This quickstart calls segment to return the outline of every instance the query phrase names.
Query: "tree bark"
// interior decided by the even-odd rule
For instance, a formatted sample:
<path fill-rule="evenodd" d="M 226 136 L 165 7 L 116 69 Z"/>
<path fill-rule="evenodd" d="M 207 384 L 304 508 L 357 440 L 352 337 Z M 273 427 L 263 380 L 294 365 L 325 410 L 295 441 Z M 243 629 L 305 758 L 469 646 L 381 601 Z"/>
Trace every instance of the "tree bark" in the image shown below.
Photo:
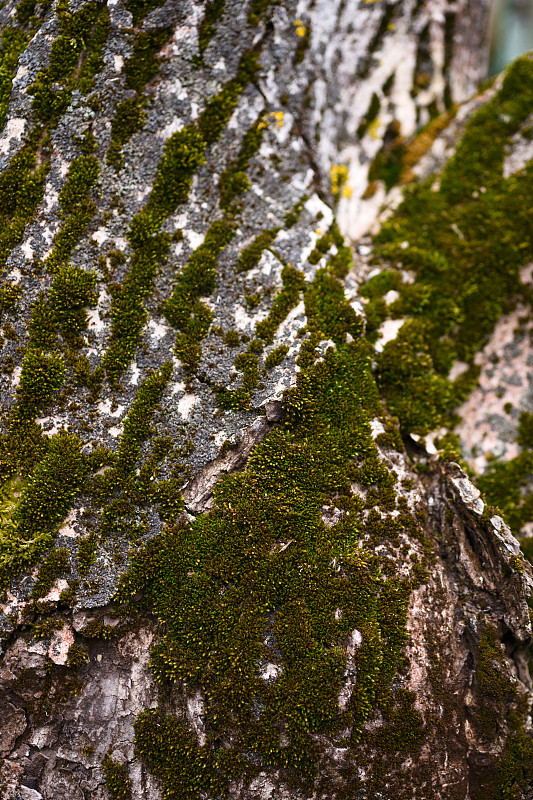
<path fill-rule="evenodd" d="M 0 795 L 3 800 L 141 798 L 482 798 L 533 797 L 529 672 L 531 568 L 512 532 L 450 455 L 423 438 L 443 421 L 410 421 L 383 375 L 386 338 L 373 339 L 366 282 L 375 272 L 400 263 L 391 250 L 373 254 L 370 236 L 400 203 L 404 184 L 440 174 L 477 111 L 501 95 L 502 80 L 471 100 L 487 70 L 488 2 L 297 0 L 282 2 L 116 0 L 112 3 L 21 3 L 1 8 L 0 240 L 2 330 L 0 464 L 2 491 L 0 546 L 1 611 L 0 707 L 2 711 Z M 460 432 L 466 452 L 477 440 L 468 434 L 491 408 L 469 399 Z M 421 344 L 405 380 L 415 408 L 420 398 L 411 377 L 428 357 Z M 511 139 L 506 153 L 520 153 Z"/>

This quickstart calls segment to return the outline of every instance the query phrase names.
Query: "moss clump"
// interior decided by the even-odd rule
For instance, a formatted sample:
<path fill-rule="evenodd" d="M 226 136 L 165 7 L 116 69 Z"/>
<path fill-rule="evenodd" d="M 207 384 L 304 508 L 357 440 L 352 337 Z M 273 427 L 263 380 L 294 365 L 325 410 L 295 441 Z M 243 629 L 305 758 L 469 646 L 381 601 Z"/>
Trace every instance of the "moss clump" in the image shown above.
<path fill-rule="evenodd" d="M 142 128 L 146 117 L 145 107 L 146 99 L 143 95 L 146 85 L 158 74 L 160 66 L 160 59 L 158 53 L 172 34 L 172 29 L 166 27 L 150 31 L 140 31 L 135 35 L 131 57 L 125 62 L 125 73 L 126 87 L 135 93 L 133 97 L 126 98 L 117 107 L 112 124 L 111 139 L 106 161 L 117 169 L 123 165 L 122 149 L 134 133 Z"/>
<path fill-rule="evenodd" d="M 264 17 L 269 9 L 279 3 L 279 0 L 251 0 L 248 16 L 248 22 L 250 25 L 257 26 Z"/>
<path fill-rule="evenodd" d="M 357 136 L 362 139 L 371 125 L 377 119 L 381 106 L 381 102 L 375 91 L 372 95 L 369 106 L 357 129 Z"/>
<path fill-rule="evenodd" d="M 345 342 L 348 333 L 355 339 L 363 333 L 364 325 L 363 318 L 356 313 L 345 297 L 342 283 L 325 269 L 321 269 L 317 271 L 314 281 L 304 293 L 304 300 L 309 330 L 321 335 L 324 339 L 331 339 L 338 345 Z"/>
<path fill-rule="evenodd" d="M 199 51 L 200 59 L 203 59 L 203 55 L 209 43 L 215 34 L 216 30 L 216 23 L 220 20 L 223 15 L 225 7 L 225 0 L 210 0 L 205 9 L 201 25 L 199 31 Z"/>
<path fill-rule="evenodd" d="M 206 743 L 200 748 L 184 721 L 166 715 L 161 709 L 142 714 L 135 726 L 137 751 L 162 783 L 166 797 L 199 797 L 202 791 L 224 795 L 231 780 L 250 781 L 260 766 L 286 769 L 295 787 L 309 788 L 317 770 L 316 736 L 333 737 L 352 728 L 354 743 L 373 708 L 386 708 L 394 693 L 391 686 L 406 638 L 405 619 L 410 587 L 381 575 L 379 560 L 359 545 L 360 521 L 354 507 L 332 528 L 321 522 L 322 506 L 338 497 L 349 499 L 354 459 L 369 460 L 376 452 L 367 420 L 379 413 L 380 400 L 370 373 L 370 348 L 362 339 L 337 353 L 330 349 L 320 363 L 298 373 L 297 387 L 286 396 L 284 421 L 254 450 L 245 471 L 216 486 L 216 510 L 198 518 L 191 526 L 180 524 L 152 542 L 135 559 L 131 572 L 122 578 L 117 601 L 138 603 L 139 590 L 164 627 L 163 636 L 152 651 L 152 668 L 159 683 L 199 686 L 205 701 Z M 362 632 L 365 647 L 357 665 L 358 683 L 345 711 L 339 710 L 338 697 L 347 657 L 339 645 L 354 628 Z M 261 665 L 272 661 L 280 666 L 276 680 L 261 678 Z"/>
<path fill-rule="evenodd" d="M 435 373 L 426 338 L 424 323 L 413 319 L 404 325 L 395 339 L 385 345 L 378 361 L 377 380 L 386 403 L 391 412 L 398 417 L 403 430 L 424 435 L 444 421 L 446 412 L 454 405 L 453 393 L 449 381 Z"/>
<path fill-rule="evenodd" d="M 230 220 L 223 218 L 212 223 L 202 244 L 193 252 L 178 279 L 172 294 L 164 306 L 165 317 L 171 325 L 180 331 L 176 345 L 176 353 L 181 360 L 187 372 L 191 372 L 197 365 L 201 355 L 200 343 L 207 333 L 213 317 L 209 308 L 199 301 L 200 297 L 209 296 L 215 289 L 217 259 L 220 252 L 231 240 L 235 232 L 235 224 Z"/>
<path fill-rule="evenodd" d="M 43 561 L 40 567 L 32 592 L 32 598 L 36 600 L 47 595 L 58 578 L 67 570 L 69 562 L 68 559 L 68 553 L 66 549 L 54 549 Z"/>
<path fill-rule="evenodd" d="M 16 73 L 16 69 L 19 57 L 27 45 L 28 39 L 27 35 L 19 29 L 6 27 L 0 35 L 0 129 L 4 129 L 12 87 L 13 79 Z M 23 22 L 19 19 L 24 24 L 28 23 L 28 18 Z M 20 10 L 21 3 L 16 9 Z"/>
<path fill-rule="evenodd" d="M 89 656 L 87 650 L 81 645 L 75 642 L 69 648 L 66 665 L 68 668 L 76 671 L 89 662 Z"/>
<path fill-rule="evenodd" d="M 182 500 L 173 483 L 153 481 L 156 463 L 164 456 L 165 450 L 154 454 L 152 463 L 148 462 L 143 466 L 137 475 L 135 470 L 143 442 L 150 438 L 153 433 L 150 423 L 153 413 L 160 401 L 171 374 L 172 366 L 168 362 L 162 367 L 147 376 L 140 386 L 129 412 L 124 421 L 123 431 L 118 444 L 118 451 L 111 461 L 110 467 L 105 473 L 94 476 L 86 489 L 94 501 L 103 507 L 103 515 L 100 532 L 104 535 L 115 534 L 120 531 L 131 536 L 143 528 L 132 520 L 135 505 L 143 506 L 149 503 L 159 504 L 171 514 L 182 508 Z"/>
<path fill-rule="evenodd" d="M 251 244 L 240 253 L 236 265 L 236 273 L 247 272 L 254 268 L 258 265 L 264 251 L 269 248 L 275 239 L 280 229 L 278 228 L 273 228 L 264 231 L 257 235 Z"/>
<path fill-rule="evenodd" d="M 87 469 L 81 449 L 81 443 L 78 438 L 64 431 L 50 439 L 47 453 L 41 460 L 28 480 L 9 523 L 0 532 L 0 582 L 4 587 L 16 571 L 31 564 L 52 543 L 55 530 L 66 515 L 87 473 Z M 54 559 L 59 556 L 50 556 Z"/>
<path fill-rule="evenodd" d="M 90 534 L 79 541 L 77 556 L 77 565 L 79 574 L 83 576 L 87 573 L 90 568 L 96 561 L 96 557 L 98 544 L 96 534 Z"/>
<path fill-rule="evenodd" d="M 220 207 L 227 211 L 239 196 L 245 193 L 251 185 L 246 172 L 250 160 L 259 149 L 266 124 L 262 113 L 244 136 L 237 159 L 222 174 L 219 181 L 220 195 Z"/>
<path fill-rule="evenodd" d="M 95 293 L 96 278 L 94 274 L 72 265 L 68 265 L 60 268 L 56 273 L 50 289 L 49 300 L 49 307 L 54 310 L 55 318 L 61 330 L 66 337 L 78 334 L 87 327 L 87 320 L 85 308 L 95 302 L 96 298 Z"/>
<path fill-rule="evenodd" d="M 0 285 L 0 314 L 12 311 L 15 309 L 17 302 L 21 296 L 23 291 L 22 288 L 9 282 L 6 282 Z"/>
<path fill-rule="evenodd" d="M 304 287 L 304 277 L 302 273 L 289 265 L 284 265 L 281 275 L 283 286 L 274 299 L 268 315 L 265 319 L 257 323 L 255 333 L 258 338 L 262 339 L 267 343 L 272 343 L 276 330 L 292 308 L 296 306 Z"/>
<path fill-rule="evenodd" d="M 533 62 L 524 57 L 509 68 L 499 93 L 476 113 L 468 124 L 455 155 L 443 171 L 439 190 L 434 190 L 428 181 L 410 189 L 395 216 L 385 224 L 377 239 L 377 252 L 385 262 L 393 261 L 415 273 L 415 283 L 379 276 L 367 287 L 369 332 L 375 331 L 386 317 L 414 317 L 403 334 L 387 345 L 378 360 L 378 375 L 390 407 L 399 416 L 404 430 L 418 423 L 422 431 L 443 423 L 444 417 L 460 400 L 468 386 L 448 384 L 446 377 L 456 358 L 472 364 L 474 356 L 490 334 L 497 319 L 509 309 L 523 290 L 519 278 L 519 266 L 533 257 L 533 243 L 530 226 L 524 211 L 532 203 L 530 166 L 505 180 L 502 168 L 506 144 L 528 116 L 533 102 Z M 385 282 L 401 296 L 388 306 L 377 290 L 378 282 Z M 421 407 L 408 411 L 407 395 L 423 399 Z M 476 379 L 474 371 L 469 374 L 469 384 Z M 413 382 L 407 374 L 412 367 Z"/>
<path fill-rule="evenodd" d="M 127 0 L 126 5 L 127 9 L 132 13 L 133 24 L 136 26 L 152 11 L 160 6 L 164 5 L 164 0 Z"/>
<path fill-rule="evenodd" d="M 238 101 L 240 95 L 245 88 L 255 77 L 259 69 L 258 60 L 258 52 L 251 50 L 243 54 L 238 68 L 236 77 L 227 82 L 220 92 L 210 100 L 205 109 L 199 117 L 197 122 L 198 128 L 206 144 L 210 144 L 217 140 L 226 127 Z"/>
<path fill-rule="evenodd" d="M 123 162 L 122 149 L 134 133 L 142 129 L 146 118 L 145 105 L 144 98 L 135 97 L 126 99 L 117 106 L 111 129 L 111 140 L 106 159 L 107 163 L 113 166 L 117 169 L 122 166 Z"/>
<path fill-rule="evenodd" d="M 283 361 L 289 351 L 289 347 L 286 345 L 281 345 L 272 350 L 265 359 L 264 364 L 265 370 L 270 371 L 275 367 L 280 365 Z"/>
<path fill-rule="evenodd" d="M 128 775 L 128 770 L 127 765 L 120 764 L 113 760 L 109 752 L 104 758 L 102 764 L 106 787 L 112 800 L 131 800 L 132 796 L 131 792 L 132 786 L 131 780 Z"/>
<path fill-rule="evenodd" d="M 20 419 L 33 419 L 39 411 L 46 407 L 51 401 L 54 392 L 58 390 L 62 384 L 65 371 L 64 359 L 58 353 L 48 353 L 32 347 L 27 352 L 22 364 L 20 380 L 16 393 L 17 403 L 15 416 Z"/>

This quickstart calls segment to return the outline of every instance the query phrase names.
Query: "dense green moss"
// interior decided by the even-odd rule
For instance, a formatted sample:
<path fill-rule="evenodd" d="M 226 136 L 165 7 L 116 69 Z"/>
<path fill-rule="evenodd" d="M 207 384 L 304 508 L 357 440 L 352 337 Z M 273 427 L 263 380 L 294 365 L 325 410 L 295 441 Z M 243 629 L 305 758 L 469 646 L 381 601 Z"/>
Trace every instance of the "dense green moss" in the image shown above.
<path fill-rule="evenodd" d="M 368 331 L 372 335 L 387 317 L 416 317 L 397 339 L 387 344 L 378 360 L 378 375 L 391 410 L 399 415 L 403 430 L 426 431 L 442 423 L 446 412 L 451 410 L 464 395 L 464 380 L 453 386 L 445 378 L 456 358 L 472 364 L 475 354 L 486 340 L 498 318 L 510 308 L 523 288 L 519 279 L 519 267 L 533 257 L 533 241 L 527 210 L 533 201 L 530 165 L 505 180 L 502 168 L 506 143 L 528 117 L 533 103 L 533 62 L 525 57 L 514 63 L 507 72 L 500 92 L 472 117 L 454 156 L 443 171 L 438 189 L 433 188 L 433 179 L 411 188 L 397 212 L 376 237 L 377 253 L 386 263 L 395 262 L 415 273 L 415 283 L 408 283 L 389 271 L 371 281 L 363 291 L 370 299 L 367 308 Z M 381 298 L 390 288 L 399 291 L 399 298 L 388 305 Z M 470 372 L 469 385 L 475 378 L 475 372 Z M 406 369 L 406 357 L 411 366 Z"/>
<path fill-rule="evenodd" d="M 64 360 L 59 354 L 47 353 L 31 347 L 27 352 L 23 361 L 20 379 L 16 392 L 17 404 L 15 415 L 24 419 L 33 418 L 44 408 L 49 404 L 54 393 L 62 385 L 65 369 Z"/>
<path fill-rule="evenodd" d="M 18 570 L 29 565 L 52 543 L 55 530 L 67 513 L 87 473 L 87 469 L 81 449 L 81 441 L 71 434 L 63 432 L 50 439 L 46 455 L 40 462 L 28 480 L 9 524 L 0 530 L 0 583 L 4 587 Z"/>
<path fill-rule="evenodd" d="M 120 764 L 113 760 L 109 752 L 104 758 L 102 763 L 106 787 L 110 796 L 111 800 L 131 800 L 132 797 L 131 792 L 132 785 L 131 780 L 128 775 L 128 769 L 126 765 Z"/>
<path fill-rule="evenodd" d="M 63 223 L 54 239 L 52 251 L 46 260 L 46 268 L 53 273 L 60 265 L 67 262 L 76 243 L 85 231 L 88 224 L 94 215 L 97 209 L 95 202 L 91 199 L 90 192 L 96 182 L 100 172 L 100 166 L 97 158 L 92 153 L 81 156 L 73 161 L 69 169 L 66 182 L 59 195 L 59 201 Z M 94 137 L 86 137 L 86 141 Z"/>
<path fill-rule="evenodd" d="M 185 723 L 158 711 L 144 713 L 136 723 L 136 746 L 151 770 L 162 781 L 165 798 L 198 797 L 201 791 L 224 793 L 231 779 L 251 780 L 259 764 L 285 768 L 296 785 L 307 786 L 317 769 L 314 735 L 343 736 L 347 726 L 353 729 L 354 743 L 372 709 L 391 702 L 391 681 L 401 661 L 409 585 L 400 586 L 381 574 L 378 560 L 360 544 L 361 523 L 348 497 L 355 463 L 377 459 L 367 420 L 379 412 L 379 397 L 370 373 L 370 350 L 363 340 L 335 353 L 331 348 L 321 362 L 299 373 L 296 388 L 286 396 L 284 421 L 254 451 L 244 473 L 229 478 L 215 488 L 216 511 L 198 518 L 191 527 L 180 525 L 149 543 L 121 582 L 117 600 L 137 603 L 140 589 L 164 626 L 164 635 L 152 651 L 152 667 L 158 681 L 199 686 L 205 699 L 206 745 L 199 747 Z M 357 684 L 346 711 L 340 711 L 337 700 L 347 657 L 338 646 L 355 627 L 361 631 L 365 644 L 357 658 Z M 338 504 L 352 510 L 330 528 L 321 523 L 322 505 Z M 279 664 L 276 680 L 260 677 L 260 665 Z M 370 480 L 388 480 L 388 471 L 383 465 Z"/>
<path fill-rule="evenodd" d="M 278 227 L 263 231 L 256 236 L 250 245 L 243 250 L 239 255 L 236 265 L 236 273 L 249 271 L 258 265 L 264 251 L 270 247 L 277 235 L 280 229 Z"/>
<path fill-rule="evenodd" d="M 197 366 L 201 354 L 200 341 L 205 337 L 213 317 L 212 312 L 198 299 L 212 294 L 215 287 L 217 259 L 222 249 L 230 242 L 235 232 L 235 224 L 231 221 L 223 218 L 212 223 L 202 244 L 191 255 L 188 262 L 179 276 L 172 294 L 165 304 L 164 312 L 168 322 L 180 332 L 176 344 L 176 353 L 188 373 Z"/>
<path fill-rule="evenodd" d="M 66 570 L 68 566 L 68 552 L 64 548 L 60 549 L 53 549 L 49 555 L 41 563 L 32 592 L 32 599 L 38 599 L 47 595 L 56 581 Z"/>
<path fill-rule="evenodd" d="M 318 270 L 312 283 L 304 294 L 304 300 L 309 330 L 321 334 L 322 338 L 333 340 L 338 345 L 345 343 L 347 333 L 356 338 L 362 334 L 364 327 L 363 317 L 356 313 L 345 297 L 344 290 L 342 283 L 325 269 Z"/>

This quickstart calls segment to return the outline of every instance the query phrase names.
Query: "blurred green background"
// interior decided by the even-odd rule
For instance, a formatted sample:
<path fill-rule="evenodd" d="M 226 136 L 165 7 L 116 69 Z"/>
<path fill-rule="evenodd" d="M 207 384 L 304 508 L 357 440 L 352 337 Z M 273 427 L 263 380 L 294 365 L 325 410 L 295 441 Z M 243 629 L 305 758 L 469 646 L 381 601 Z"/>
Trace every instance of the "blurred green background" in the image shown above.
<path fill-rule="evenodd" d="M 492 36 L 490 69 L 491 75 L 499 72 L 513 59 L 527 51 L 533 49 L 533 0 L 494 0 L 494 5 L 492 23 Z"/>

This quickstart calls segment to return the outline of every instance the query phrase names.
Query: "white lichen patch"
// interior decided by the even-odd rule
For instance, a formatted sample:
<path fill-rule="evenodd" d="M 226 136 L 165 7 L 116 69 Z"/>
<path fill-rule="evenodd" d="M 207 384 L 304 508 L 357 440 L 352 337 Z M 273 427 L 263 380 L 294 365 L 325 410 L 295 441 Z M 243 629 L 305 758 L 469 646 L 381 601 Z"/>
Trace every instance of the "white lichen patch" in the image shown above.
<path fill-rule="evenodd" d="M 384 347 L 387 343 L 396 339 L 401 328 L 406 320 L 404 319 L 387 319 L 382 324 L 379 329 L 378 335 L 379 337 L 376 343 L 375 348 L 377 352 L 382 352 Z"/>
<path fill-rule="evenodd" d="M 205 726 L 204 718 L 205 714 L 205 705 L 203 697 L 199 689 L 193 697 L 187 697 L 187 716 L 192 727 L 196 734 L 200 746 L 204 745 L 206 741 Z"/>
<path fill-rule="evenodd" d="M 27 122 L 25 118 L 12 117 L 8 119 L 2 137 L 0 137 L 0 153 L 5 155 L 10 151 L 11 143 L 15 140 L 19 140 L 22 138 Z"/>
<path fill-rule="evenodd" d="M 39 418 L 35 420 L 43 429 L 43 433 L 48 436 L 55 436 L 64 427 L 65 419 L 59 415 L 53 415 Z"/>
<path fill-rule="evenodd" d="M 351 698 L 356 682 L 356 677 L 355 656 L 362 643 L 363 639 L 362 634 L 355 628 L 350 634 L 346 646 L 346 653 L 347 657 L 343 683 L 338 696 L 338 706 L 341 711 L 345 711 Z"/>
<path fill-rule="evenodd" d="M 55 631 L 52 638 L 48 651 L 48 655 L 52 662 L 58 665 L 65 665 L 67 661 L 69 649 L 74 642 L 74 637 L 72 628 L 66 623 L 60 631 Z"/>
<path fill-rule="evenodd" d="M 192 394 L 186 393 L 180 399 L 178 403 L 178 411 L 183 419 L 187 420 L 193 408 L 200 400 L 200 398 Z"/>
<path fill-rule="evenodd" d="M 84 510 L 83 507 L 79 509 L 71 509 L 61 526 L 58 532 L 58 535 L 65 536 L 69 538 L 77 538 L 79 534 L 76 529 L 75 524 L 79 514 Z"/>
<path fill-rule="evenodd" d="M 93 233 L 92 238 L 100 247 L 109 237 L 109 233 L 106 227 L 100 227 Z"/>
<path fill-rule="evenodd" d="M 112 407 L 112 402 L 111 398 L 106 398 L 105 400 L 98 403 L 98 409 L 101 414 L 109 416 L 116 418 L 121 417 L 125 410 L 125 406 L 120 404 L 115 408 Z"/>

